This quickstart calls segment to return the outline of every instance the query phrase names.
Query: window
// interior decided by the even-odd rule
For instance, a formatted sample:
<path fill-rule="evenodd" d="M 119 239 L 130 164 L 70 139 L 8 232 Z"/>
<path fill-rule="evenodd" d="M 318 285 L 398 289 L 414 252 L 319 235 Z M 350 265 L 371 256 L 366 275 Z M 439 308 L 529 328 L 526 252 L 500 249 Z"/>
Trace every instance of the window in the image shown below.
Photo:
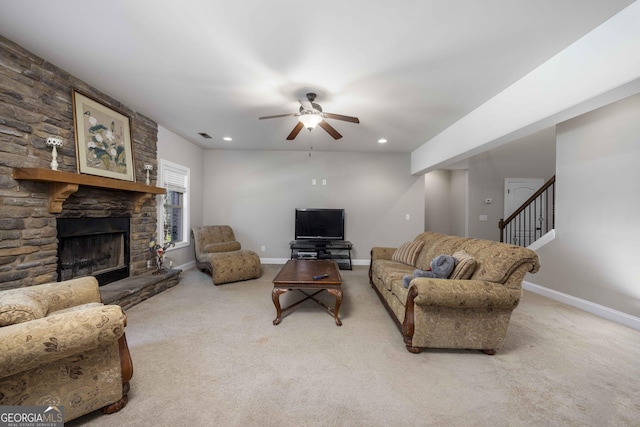
<path fill-rule="evenodd" d="M 159 207 L 159 236 L 158 240 L 164 242 L 173 242 L 176 247 L 184 247 L 189 245 L 189 212 L 188 191 L 190 172 L 189 168 L 161 159 L 160 162 L 160 172 L 162 185 L 166 190 L 166 194 L 161 197 L 161 203 L 158 203 Z"/>

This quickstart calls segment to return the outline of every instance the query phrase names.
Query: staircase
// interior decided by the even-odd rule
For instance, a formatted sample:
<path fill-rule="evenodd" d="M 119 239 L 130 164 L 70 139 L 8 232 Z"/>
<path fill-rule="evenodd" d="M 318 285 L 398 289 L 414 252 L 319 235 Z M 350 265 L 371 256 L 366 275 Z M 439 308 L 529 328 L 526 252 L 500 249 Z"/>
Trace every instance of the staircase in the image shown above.
<path fill-rule="evenodd" d="M 500 241 L 510 243 L 515 245 L 527 247 L 548 233 L 553 231 L 555 227 L 555 175 L 507 218 L 499 220 L 500 237 Z"/>

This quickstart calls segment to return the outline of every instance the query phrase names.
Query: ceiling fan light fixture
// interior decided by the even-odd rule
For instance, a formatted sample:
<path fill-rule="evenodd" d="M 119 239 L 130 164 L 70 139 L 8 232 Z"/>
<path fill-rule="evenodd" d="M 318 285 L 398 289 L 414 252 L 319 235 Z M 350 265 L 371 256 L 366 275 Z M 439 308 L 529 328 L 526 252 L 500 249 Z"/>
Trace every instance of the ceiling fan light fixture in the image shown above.
<path fill-rule="evenodd" d="M 341 139 L 343 136 L 324 119 L 332 119 L 355 123 L 360 123 L 359 118 L 338 114 L 323 112 L 322 107 L 314 102 L 316 95 L 315 93 L 308 93 L 306 101 L 298 99 L 300 105 L 298 113 L 272 115 L 259 117 L 260 120 L 273 118 L 294 116 L 298 117 L 298 121 L 295 126 L 286 139 L 289 141 L 295 139 L 302 129 L 306 127 L 310 131 L 314 129 L 318 125 L 331 136 L 335 140 Z"/>
<path fill-rule="evenodd" d="M 308 113 L 306 114 L 302 114 L 299 116 L 299 120 L 304 126 L 306 128 L 310 130 L 314 129 L 323 119 L 321 115 L 317 113 Z"/>

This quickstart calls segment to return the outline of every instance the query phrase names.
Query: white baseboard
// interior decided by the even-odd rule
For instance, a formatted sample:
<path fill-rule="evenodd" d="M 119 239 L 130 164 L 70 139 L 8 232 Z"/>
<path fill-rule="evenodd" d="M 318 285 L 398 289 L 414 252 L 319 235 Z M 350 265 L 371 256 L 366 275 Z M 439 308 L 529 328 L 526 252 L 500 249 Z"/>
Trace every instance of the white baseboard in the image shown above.
<path fill-rule="evenodd" d="M 290 259 L 288 258 L 260 258 L 261 264 L 274 264 L 276 265 L 280 264 L 284 264 Z"/>
<path fill-rule="evenodd" d="M 636 330 L 640 330 L 640 318 L 582 299 L 525 281 L 523 281 L 523 288 L 527 290 L 590 313 L 595 315 L 627 326 Z"/>
<path fill-rule="evenodd" d="M 640 318 L 585 300 L 525 281 L 523 281 L 523 288 L 534 293 L 538 294 L 609 320 L 619 323 L 632 328 L 636 330 L 640 330 Z M 260 258 L 261 264 L 265 264 L 284 265 L 290 258 Z M 370 259 L 355 259 L 351 261 L 353 265 L 366 266 L 370 265 Z M 191 262 L 175 267 L 184 271 L 195 267 L 195 260 Z"/>
<path fill-rule="evenodd" d="M 619 323 L 632 328 L 636 330 L 640 330 L 640 318 L 585 300 L 525 281 L 523 281 L 523 288 L 534 293 L 538 294 L 609 320 Z M 267 264 L 284 265 L 290 258 L 260 258 L 261 264 Z M 355 259 L 351 261 L 353 265 L 366 266 L 370 265 L 370 259 Z M 195 267 L 195 260 L 191 262 L 175 267 L 184 271 Z"/>
<path fill-rule="evenodd" d="M 262 264 L 284 265 L 290 258 L 260 258 L 261 265 Z M 370 259 L 353 259 L 352 262 L 353 265 L 366 266 L 370 266 Z M 174 268 L 181 269 L 184 271 L 196 267 L 194 260 L 190 262 L 179 266 L 174 266 Z"/>
<path fill-rule="evenodd" d="M 290 259 L 288 258 L 260 258 L 261 264 L 273 264 L 277 265 L 280 264 L 284 264 Z M 371 260 L 367 259 L 353 259 L 352 261 L 352 265 L 362 265 L 369 266 Z"/>
<path fill-rule="evenodd" d="M 178 266 L 174 266 L 173 268 L 183 270 L 181 271 L 185 271 L 196 267 L 195 260 L 189 262 Z"/>

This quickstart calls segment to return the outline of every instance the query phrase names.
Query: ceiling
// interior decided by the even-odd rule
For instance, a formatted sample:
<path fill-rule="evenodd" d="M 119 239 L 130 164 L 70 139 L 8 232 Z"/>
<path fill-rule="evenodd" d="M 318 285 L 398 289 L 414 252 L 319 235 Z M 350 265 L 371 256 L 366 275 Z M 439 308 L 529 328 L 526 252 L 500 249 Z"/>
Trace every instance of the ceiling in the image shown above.
<path fill-rule="evenodd" d="M 236 1 L 196 0 L 55 0 L 0 0 L 0 34 L 157 122 L 187 140 L 209 149 L 309 150 L 401 152 L 412 151 L 628 5 L 632 0 L 407 0 L 403 1 L 327 0 L 321 2 L 246 0 Z M 296 123 L 296 117 L 257 120 L 262 116 L 297 112 L 306 92 L 315 92 L 323 111 L 359 117 L 360 124 L 328 120 L 344 137 L 336 142 L 323 129 L 303 130 L 293 142 L 285 139 Z M 203 139 L 198 133 L 208 133 L 213 139 Z M 380 138 L 387 138 L 387 144 L 378 144 Z"/>

